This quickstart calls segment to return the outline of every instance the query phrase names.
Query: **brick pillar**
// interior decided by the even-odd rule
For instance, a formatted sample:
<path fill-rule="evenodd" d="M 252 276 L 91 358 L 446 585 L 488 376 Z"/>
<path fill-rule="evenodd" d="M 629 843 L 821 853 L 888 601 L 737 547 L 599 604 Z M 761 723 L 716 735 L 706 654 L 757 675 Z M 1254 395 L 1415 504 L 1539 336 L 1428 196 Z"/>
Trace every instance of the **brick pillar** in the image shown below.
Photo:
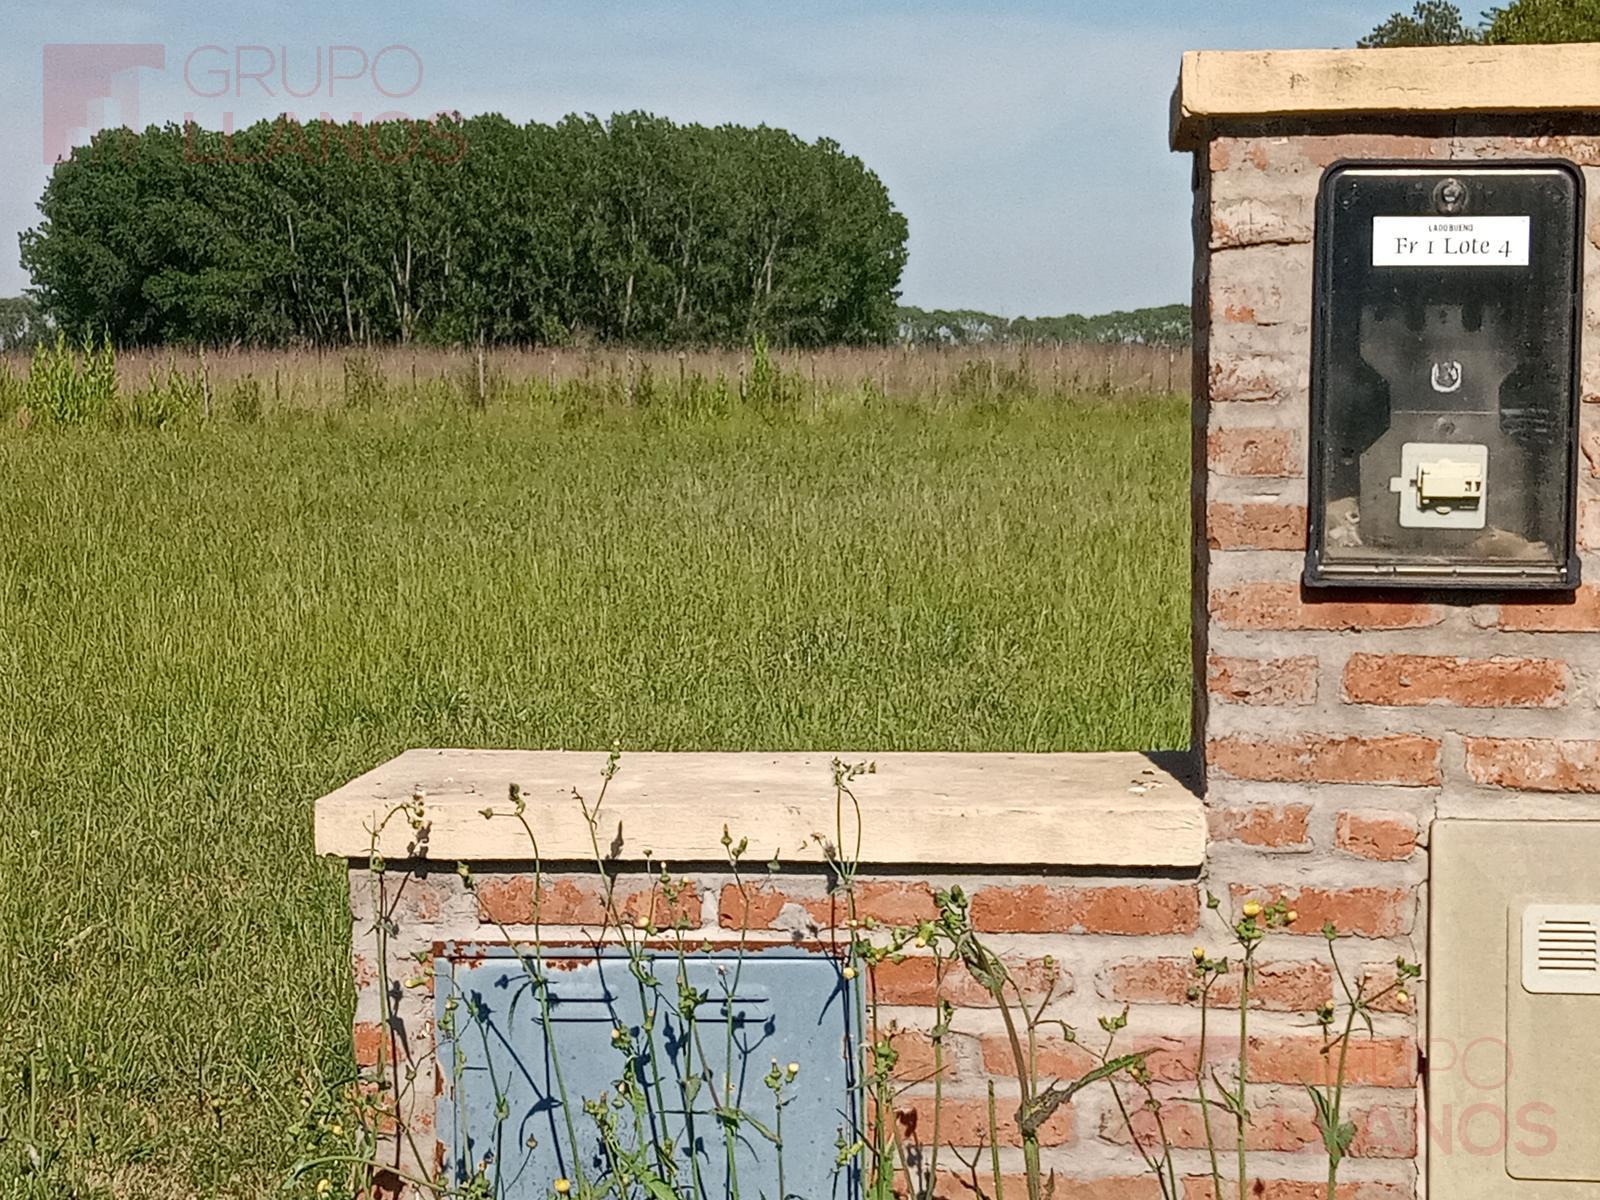
<path fill-rule="evenodd" d="M 1600 783 L 1600 457 L 1600 120 L 1574 115 L 1504 118 L 1363 113 L 1289 119 L 1212 116 L 1192 142 L 1196 157 L 1195 592 L 1196 742 L 1204 751 L 1205 795 L 1211 830 L 1209 886 L 1223 898 L 1284 893 L 1299 911 L 1302 954 L 1319 956 L 1325 919 L 1352 936 L 1340 944 L 1341 958 L 1381 979 L 1398 955 L 1426 961 L 1428 832 L 1434 818 L 1595 818 Z M 1315 196 L 1323 170 L 1338 159 L 1527 157 L 1565 157 L 1585 168 L 1589 198 L 1582 420 L 1581 543 L 1587 585 L 1574 596 L 1305 590 L 1300 584 L 1305 546 Z M 1423 1039 L 1417 1014 L 1394 1012 L 1381 1032 Z M 1394 1158 L 1425 1153 L 1412 1130 L 1396 1129 L 1390 1145 Z"/>

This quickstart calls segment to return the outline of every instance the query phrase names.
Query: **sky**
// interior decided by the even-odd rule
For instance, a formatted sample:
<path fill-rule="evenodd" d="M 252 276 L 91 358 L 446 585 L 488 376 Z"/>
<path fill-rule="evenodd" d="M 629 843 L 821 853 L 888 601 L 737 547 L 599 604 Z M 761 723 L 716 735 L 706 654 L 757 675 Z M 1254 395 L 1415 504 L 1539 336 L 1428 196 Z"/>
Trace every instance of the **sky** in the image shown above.
<path fill-rule="evenodd" d="M 1166 149 L 1167 108 L 1184 49 L 1348 46 L 1400 5 L 1394 0 L 1149 0 L 1022 0 L 982 3 L 935 0 L 609 2 L 605 0 L 469 0 L 427 5 L 401 0 L 275 0 L 271 5 L 121 0 L 12 1 L 0 64 L 0 152 L 9 168 L 0 178 L 0 296 L 28 286 L 16 252 L 18 234 L 38 222 L 36 204 L 59 146 L 81 142 L 99 125 L 195 120 L 211 128 L 239 127 L 287 111 L 305 118 L 496 111 L 521 121 L 642 109 L 683 122 L 774 124 L 808 138 L 830 136 L 881 176 L 911 228 L 902 299 L 924 307 L 975 308 L 1008 316 L 1093 312 L 1183 301 L 1188 292 L 1190 158 Z M 110 74 L 104 99 L 90 99 L 92 66 L 127 59 L 149 63 Z M 46 50 L 73 42 L 114 48 L 103 51 Z"/>

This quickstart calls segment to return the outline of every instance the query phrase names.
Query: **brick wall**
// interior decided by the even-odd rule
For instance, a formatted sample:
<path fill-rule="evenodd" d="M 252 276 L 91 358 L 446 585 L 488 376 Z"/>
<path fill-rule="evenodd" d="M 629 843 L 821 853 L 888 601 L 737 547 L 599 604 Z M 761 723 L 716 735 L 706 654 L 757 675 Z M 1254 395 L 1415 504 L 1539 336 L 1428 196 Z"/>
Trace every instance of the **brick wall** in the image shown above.
<path fill-rule="evenodd" d="M 1207 598 L 1197 633 L 1197 668 L 1207 696 L 1198 708 L 1196 740 L 1204 749 L 1213 845 L 1208 870 L 1211 887 L 1240 892 L 1281 888 L 1298 906 L 1360 935 L 1351 944 L 1374 971 L 1395 957 L 1425 958 L 1427 831 L 1434 817 L 1591 817 L 1600 774 L 1600 590 L 1591 582 L 1569 603 L 1505 595 L 1303 591 L 1299 584 L 1305 543 L 1314 203 L 1321 172 L 1337 159 L 1562 156 L 1583 166 L 1589 187 L 1582 423 L 1581 540 L 1587 577 L 1600 579 L 1600 341 L 1600 126 L 1591 119 L 1516 125 L 1487 118 L 1349 126 L 1285 122 L 1224 128 L 1199 154 L 1205 180 L 1196 198 L 1197 256 L 1205 262 L 1195 319 L 1207 326 L 1205 368 L 1195 396 L 1196 427 L 1204 437 L 1204 507 L 1197 512 L 1197 594 Z M 1396 1016 L 1385 1033 L 1389 1039 L 1418 1037 L 1410 1017 Z"/>
<path fill-rule="evenodd" d="M 1292 931 L 1273 934 L 1262 953 L 1252 1033 L 1257 1196 L 1278 1200 L 1318 1197 L 1325 1161 L 1301 1081 L 1321 1078 L 1313 1011 L 1335 993 L 1320 927 L 1329 920 L 1348 934 L 1340 953 L 1352 976 L 1385 983 L 1397 957 L 1426 960 L 1428 830 L 1434 817 L 1592 817 L 1600 773 L 1600 586 L 1590 582 L 1570 603 L 1516 596 L 1304 591 L 1300 585 L 1305 537 L 1313 208 L 1320 172 L 1338 158 L 1566 155 L 1589 175 L 1591 207 L 1583 418 L 1582 537 L 1588 578 L 1600 579 L 1600 237 L 1600 121 L 1514 132 L 1490 119 L 1391 125 L 1363 120 L 1360 134 L 1326 123 L 1226 127 L 1198 155 L 1195 218 L 1194 593 L 1195 743 L 1202 753 L 1211 845 L 1203 875 L 1100 877 L 1063 873 L 882 876 L 859 881 L 859 910 L 894 923 L 930 915 L 933 890 L 957 882 L 973 896 L 973 920 L 1034 996 L 1055 995 L 1053 1014 L 1095 1037 L 1098 1018 L 1129 1006 L 1128 1046 L 1151 1049 L 1151 1072 L 1163 1094 L 1188 1093 L 1197 1064 L 1192 948 L 1227 954 L 1229 927 L 1247 898 L 1284 896 L 1300 914 Z M 402 863 L 382 883 L 394 920 L 385 973 L 373 959 L 369 874 L 352 865 L 358 1058 L 373 1074 L 400 1080 L 405 1121 L 422 1146 L 431 1138 L 433 1025 L 429 983 L 414 957 L 443 942 L 532 936 L 533 876 L 507 866 L 482 875 L 474 892 L 449 870 L 409 875 Z M 1352 1061 L 1348 1108 L 1359 1130 L 1340 1194 L 1350 1200 L 1406 1200 L 1419 1190 L 1418 1021 L 1415 1004 L 1388 1004 Z M 1155 1197 L 1104 1089 L 1092 1089 L 1046 1127 L 1045 1163 L 1060 1172 L 1057 1199 Z M 998 1015 L 976 983 L 955 975 L 945 989 L 956 1010 L 945 1084 L 948 1140 L 971 1149 L 984 1138 L 984 1084 L 1011 1071 Z M 934 986 L 928 958 L 883 965 L 874 983 L 884 1019 L 898 1026 L 904 1121 L 927 1120 Z M 842 904 L 823 874 L 790 868 L 752 893 L 747 925 L 754 940 L 845 939 Z M 582 941 L 601 918 L 596 878 L 580 873 L 545 877 L 543 935 L 553 941 Z M 744 898 L 728 876 L 704 871 L 676 909 L 695 937 L 722 938 L 746 923 Z M 1198 1126 L 1191 1106 L 1170 1110 L 1169 1127 L 1191 1200 L 1209 1196 Z M 1083 1050 L 1057 1038 L 1042 1047 L 1048 1065 L 1067 1076 L 1083 1069 Z M 634 916 L 662 901 L 643 877 L 624 882 L 619 901 Z M 1003 1170 L 1021 1172 L 1021 1156 L 1004 1131 Z M 394 1021 L 381 1025 L 380 988 L 390 980 Z M 1214 1053 L 1229 1059 L 1238 1048 L 1221 1034 Z M 1236 975 L 1219 985 L 1218 1000 L 1230 1003 Z M 408 1166 L 404 1137 L 390 1151 Z M 943 1192 L 965 1194 L 953 1176 Z"/>
<path fill-rule="evenodd" d="M 935 914 L 933 891 L 959 883 L 971 896 L 973 924 L 1009 967 L 1032 1004 L 1052 997 L 1049 1015 L 1077 1027 L 1091 1046 L 1101 1039 L 1097 1018 L 1130 1009 L 1122 1047 L 1150 1051 L 1149 1066 L 1161 1095 L 1194 1095 L 1199 1015 L 1191 996 L 1194 946 L 1225 953 L 1225 926 L 1238 898 L 1211 912 L 1198 878 L 1039 877 L 986 874 L 868 877 L 857 881 L 857 913 L 887 923 L 912 923 Z M 357 866 L 351 876 L 358 1003 L 354 1042 L 359 1066 L 392 1084 L 398 1053 L 405 1136 L 392 1131 L 385 1150 L 400 1167 L 416 1166 L 414 1146 L 433 1151 L 433 987 L 416 959 L 446 943 L 533 939 L 533 876 L 514 870 L 481 874 L 473 891 L 450 869 L 417 874 L 393 868 L 383 877 L 381 902 L 391 921 L 387 972 L 395 1019 L 385 1028 L 379 999 L 385 976 L 373 959 L 374 879 Z M 1251 1033 L 1252 1099 L 1257 1115 L 1251 1141 L 1268 1195 L 1291 1200 L 1325 1168 L 1303 1081 L 1321 1081 L 1326 1073 L 1312 1014 L 1335 990 L 1320 936 L 1273 935 L 1261 959 Z M 671 906 L 645 876 L 621 876 L 615 901 L 624 913 L 661 924 L 681 917 L 687 942 L 725 941 L 743 927 L 750 942 L 849 942 L 845 904 L 822 873 L 790 869 L 738 886 L 730 876 L 703 871 Z M 1343 1195 L 1375 1200 L 1409 1195 L 1417 1124 L 1413 1103 L 1417 1061 L 1404 1013 L 1383 1017 L 1378 1038 L 1357 1047 L 1350 1070 L 1349 1112 L 1360 1128 Z M 970 1151 L 987 1146 L 987 1080 L 998 1080 L 1003 1172 L 1022 1176 L 1015 1124 L 1015 1071 L 1000 1014 L 985 990 L 957 967 L 945 977 L 941 994 L 956 1007 L 942 1082 L 944 1143 Z M 1060 1175 L 1057 1197 L 1158 1198 L 1105 1088 L 1090 1088 L 1044 1126 L 1043 1162 Z M 896 1108 L 903 1130 L 929 1130 L 934 1086 L 929 1032 L 936 1021 L 933 959 L 914 950 L 902 963 L 881 963 L 870 977 L 882 1029 L 895 1029 L 896 1075 L 908 1085 Z M 546 876 L 539 931 L 549 944 L 590 942 L 605 909 L 595 874 Z M 1328 912 L 1388 937 L 1410 927 L 1406 900 L 1387 891 L 1300 891 L 1305 928 Z M 1189 1197 L 1208 1196 L 1203 1134 L 1189 1104 L 1172 1105 L 1166 1118 Z M 1047 1078 L 1076 1077 L 1093 1061 L 1051 1026 L 1040 1033 L 1040 1065 Z M 1210 1065 L 1226 1074 L 1238 1051 L 1226 1014 L 1210 1036 Z M 1301 842 L 1303 832 L 1239 827 L 1230 836 Z M 1351 830 L 1356 842 L 1392 848 L 1383 830 L 1363 824 Z M 953 1160 L 941 1194 L 971 1197 Z M 1224 977 L 1213 996 L 1219 1005 L 1237 1003 L 1237 977 Z"/>

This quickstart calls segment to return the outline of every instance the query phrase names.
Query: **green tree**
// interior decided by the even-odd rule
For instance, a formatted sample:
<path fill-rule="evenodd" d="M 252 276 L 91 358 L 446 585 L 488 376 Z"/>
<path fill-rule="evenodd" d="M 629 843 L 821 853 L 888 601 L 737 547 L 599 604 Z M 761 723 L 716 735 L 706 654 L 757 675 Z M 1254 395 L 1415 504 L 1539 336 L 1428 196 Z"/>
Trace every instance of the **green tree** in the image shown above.
<path fill-rule="evenodd" d="M 1467 26 L 1457 5 L 1441 0 L 1421 0 L 1409 15 L 1396 12 L 1357 44 L 1363 48 L 1487 43 L 1491 44 L 1546 43 L 1600 41 L 1600 0 L 1515 0 L 1506 6 L 1493 8 L 1483 14 L 1481 27 Z"/>
<path fill-rule="evenodd" d="M 1445 0 L 1419 0 L 1409 15 L 1397 11 L 1356 44 L 1361 48 L 1405 47 L 1473 44 L 1483 39 L 1478 30 L 1467 25 L 1458 6 Z"/>
<path fill-rule="evenodd" d="M 1516 0 L 1505 7 L 1492 9 L 1485 15 L 1486 27 L 1485 40 L 1491 43 L 1551 43 L 1600 41 L 1600 0 Z"/>
<path fill-rule="evenodd" d="M 30 350 L 50 336 L 49 326 L 38 304 L 29 297 L 0 297 L 0 351 Z"/>
<path fill-rule="evenodd" d="M 1050 317 L 1022 317 L 1010 319 L 974 310 L 925 310 L 907 305 L 898 309 L 896 319 L 900 340 L 913 344 L 974 345 L 1020 343 L 1081 343 L 1187 345 L 1191 339 L 1190 307 L 1184 303 L 1088 316 L 1073 314 Z"/>
<path fill-rule="evenodd" d="M 72 334 L 104 329 L 119 343 L 559 342 L 588 337 L 633 342 L 746 342 L 759 335 L 778 345 L 891 339 L 907 230 L 880 180 L 832 141 L 807 142 L 772 128 L 682 126 L 643 112 L 518 126 L 497 115 L 368 125 L 278 120 L 228 134 L 178 126 L 103 133 L 56 167 L 40 203 L 42 222 L 22 237 L 22 255 L 46 313 Z"/>

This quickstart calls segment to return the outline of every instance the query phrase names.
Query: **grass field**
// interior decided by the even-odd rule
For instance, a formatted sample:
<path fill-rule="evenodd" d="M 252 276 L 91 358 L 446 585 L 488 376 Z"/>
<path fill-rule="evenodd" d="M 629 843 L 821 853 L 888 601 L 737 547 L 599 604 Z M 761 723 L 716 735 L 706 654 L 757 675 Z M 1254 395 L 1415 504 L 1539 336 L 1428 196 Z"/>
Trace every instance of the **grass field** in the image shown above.
<path fill-rule="evenodd" d="M 318 795 L 408 746 L 747 748 L 1038 750 L 1175 746 L 1187 740 L 1187 428 L 1184 402 L 1170 397 L 1063 398 L 1030 394 L 983 404 L 856 403 L 687 417 L 672 410 L 504 402 L 293 411 L 155 429 L 8 425 L 0 443 L 0 963 L 0 1197 L 278 1195 L 303 1083 L 348 1071 L 349 993 L 343 871 L 311 857 L 311 803 Z"/>

